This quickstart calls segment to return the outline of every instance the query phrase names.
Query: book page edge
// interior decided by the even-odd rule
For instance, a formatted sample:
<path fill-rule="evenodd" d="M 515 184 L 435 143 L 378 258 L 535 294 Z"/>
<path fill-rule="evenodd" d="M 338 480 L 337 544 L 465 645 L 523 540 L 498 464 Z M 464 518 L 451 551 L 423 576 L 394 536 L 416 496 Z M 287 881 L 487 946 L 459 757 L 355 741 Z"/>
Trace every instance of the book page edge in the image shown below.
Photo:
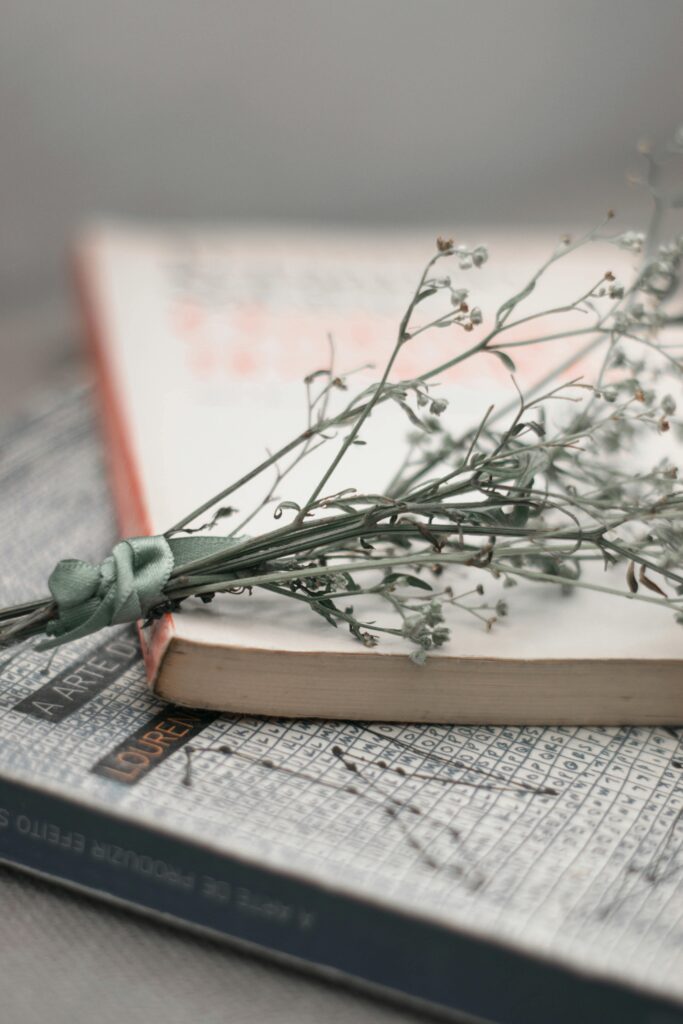
<path fill-rule="evenodd" d="M 680 688 L 680 660 L 647 661 L 631 659 L 537 660 L 481 658 L 433 658 L 424 666 L 416 666 L 403 654 L 299 652 L 204 644 L 174 635 L 168 639 L 154 685 L 154 693 L 161 699 L 177 704 L 239 714 L 259 714 L 279 717 L 501 725 L 679 725 L 683 715 Z M 194 672 L 186 671 L 191 655 Z"/>

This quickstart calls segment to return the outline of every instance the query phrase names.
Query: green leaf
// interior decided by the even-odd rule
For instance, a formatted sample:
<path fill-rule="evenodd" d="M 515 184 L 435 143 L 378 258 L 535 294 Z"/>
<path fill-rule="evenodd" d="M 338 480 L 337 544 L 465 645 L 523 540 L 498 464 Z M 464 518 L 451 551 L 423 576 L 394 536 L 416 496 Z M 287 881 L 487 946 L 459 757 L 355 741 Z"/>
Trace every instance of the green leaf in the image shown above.
<path fill-rule="evenodd" d="M 354 513 L 357 511 L 355 507 L 347 503 L 339 501 L 327 501 L 324 503 L 324 507 L 330 509 L 335 508 L 348 513 Z"/>
<path fill-rule="evenodd" d="M 384 583 L 388 584 L 400 581 L 404 581 L 407 585 L 431 592 L 433 588 L 428 582 L 416 576 L 402 573 L 389 573 L 384 579 Z"/>
<path fill-rule="evenodd" d="M 505 352 L 499 349 L 490 349 L 489 352 L 499 358 L 508 371 L 512 373 L 516 372 L 516 365 L 509 355 Z"/>
<path fill-rule="evenodd" d="M 284 510 L 292 510 L 298 512 L 302 511 L 299 504 L 293 501 L 286 500 L 279 503 L 274 512 L 274 518 L 277 519 L 281 518 Z"/>
<path fill-rule="evenodd" d="M 320 369 L 311 373 L 304 378 L 304 383 L 311 383 L 315 380 L 321 376 L 330 376 L 330 369 Z"/>
<path fill-rule="evenodd" d="M 315 602 L 312 602 L 310 606 L 315 612 L 321 616 L 330 624 L 338 629 L 338 622 L 333 612 L 338 610 L 331 599 L 323 598 Z"/>
<path fill-rule="evenodd" d="M 405 401 L 397 400 L 400 406 L 406 414 L 411 422 L 412 423 L 421 430 L 426 432 L 430 432 L 429 428 L 414 412 Z"/>
<path fill-rule="evenodd" d="M 403 578 L 405 583 L 413 587 L 431 592 L 433 589 L 431 585 L 426 581 L 418 577 L 411 575 L 405 575 Z"/>

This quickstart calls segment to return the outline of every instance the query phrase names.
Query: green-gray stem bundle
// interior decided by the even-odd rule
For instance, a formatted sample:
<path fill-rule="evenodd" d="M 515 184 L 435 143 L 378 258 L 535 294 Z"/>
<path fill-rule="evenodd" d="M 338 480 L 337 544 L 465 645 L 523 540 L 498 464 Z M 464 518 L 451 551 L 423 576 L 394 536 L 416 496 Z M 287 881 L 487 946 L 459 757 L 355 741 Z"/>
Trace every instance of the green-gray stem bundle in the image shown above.
<path fill-rule="evenodd" d="M 471 249 L 440 237 L 400 321 L 394 346 L 379 381 L 334 407 L 349 385 L 333 364 L 306 379 L 307 428 L 241 478 L 184 516 L 164 536 L 208 532 L 234 511 L 225 500 L 267 470 L 276 475 L 263 500 L 210 553 L 174 566 L 159 602 L 145 613 L 153 619 L 196 597 L 208 602 L 217 594 L 243 595 L 258 587 L 301 604 L 370 647 L 385 633 L 407 638 L 418 663 L 450 637 L 445 615 L 450 606 L 477 617 L 487 629 L 507 610 L 507 602 L 484 603 L 484 578 L 560 585 L 566 592 L 579 587 L 667 607 L 683 622 L 683 495 L 675 467 L 665 460 L 638 470 L 629 461 L 652 433 L 681 432 L 674 396 L 681 384 L 681 273 L 683 234 L 663 239 L 667 216 L 683 205 L 683 195 L 662 192 L 659 159 L 645 150 L 653 212 L 647 232 L 613 233 L 611 211 L 599 226 L 574 242 L 565 238 L 524 288 L 504 302 L 484 330 L 484 317 L 457 280 L 440 272 L 446 262 L 463 274 L 482 265 L 489 255 L 483 245 Z M 564 357 L 526 396 L 519 391 L 510 407 L 489 409 L 473 427 L 460 433 L 447 430 L 447 401 L 434 395 L 433 384 L 445 371 L 474 358 L 499 359 L 515 380 L 514 350 L 521 346 L 550 344 L 561 339 Z M 387 402 L 397 404 L 412 424 L 411 439 L 384 493 L 330 492 L 333 475 L 353 445 L 365 443 L 369 417 Z M 546 270 L 593 241 L 609 242 L 642 256 L 630 282 L 617 281 L 609 269 L 579 297 L 538 313 L 525 313 L 524 303 L 541 289 Z M 445 329 L 472 342 L 416 378 L 391 382 L 398 353 L 428 331 Z M 48 634 L 59 611 L 51 597 L 0 610 L 0 646 Z M 302 503 L 275 498 L 289 472 L 316 448 L 336 444 L 336 450 L 309 497 Z M 598 349 L 602 354 L 596 380 L 562 380 L 570 365 Z M 590 561 L 609 567 L 623 563 L 622 583 L 600 583 L 582 571 Z M 367 594 L 381 600 L 390 614 L 387 622 L 365 622 L 357 605 Z M 277 524 L 269 531 L 248 537 L 243 530 L 257 512 L 272 505 Z M 562 316 L 582 312 L 586 323 L 579 329 L 563 328 Z M 554 331 L 540 336 L 532 332 L 542 317 L 553 317 Z M 549 411 L 564 401 L 570 411 L 556 427 Z M 668 149 L 683 154 L 681 132 Z M 462 594 L 456 584 L 466 571 L 468 581 Z"/>

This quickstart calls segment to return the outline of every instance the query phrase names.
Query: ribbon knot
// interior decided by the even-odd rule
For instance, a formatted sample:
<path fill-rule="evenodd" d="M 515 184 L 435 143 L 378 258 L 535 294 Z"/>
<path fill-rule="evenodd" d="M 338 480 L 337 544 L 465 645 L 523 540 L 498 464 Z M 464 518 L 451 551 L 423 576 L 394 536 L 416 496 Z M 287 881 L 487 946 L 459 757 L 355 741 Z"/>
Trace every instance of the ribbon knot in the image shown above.
<path fill-rule="evenodd" d="M 111 554 L 98 565 L 75 559 L 66 559 L 59 562 L 48 579 L 48 586 L 57 607 L 57 616 L 46 625 L 46 634 L 52 638 L 37 645 L 37 649 L 44 650 L 84 637 L 107 626 L 131 622 L 147 617 L 154 608 L 168 600 L 165 591 L 172 571 L 176 565 L 228 550 L 241 538 L 220 536 L 166 537 L 162 535 L 129 538 L 116 544 Z"/>
<path fill-rule="evenodd" d="M 57 607 L 57 616 L 49 622 L 46 631 L 52 639 L 42 643 L 39 648 L 46 649 L 86 636 L 106 626 L 135 621 L 146 617 L 153 608 L 165 600 L 164 591 L 174 565 L 174 552 L 165 536 L 158 536 L 128 538 L 116 544 L 111 554 L 98 565 L 75 559 L 66 559 L 59 562 L 49 577 L 48 585 Z"/>

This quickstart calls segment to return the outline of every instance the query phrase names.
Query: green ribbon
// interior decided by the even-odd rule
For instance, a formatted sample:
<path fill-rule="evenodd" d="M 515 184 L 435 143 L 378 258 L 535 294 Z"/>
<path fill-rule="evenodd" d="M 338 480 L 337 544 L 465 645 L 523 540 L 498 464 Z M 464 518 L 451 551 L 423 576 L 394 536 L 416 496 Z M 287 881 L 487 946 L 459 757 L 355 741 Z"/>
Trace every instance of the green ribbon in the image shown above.
<path fill-rule="evenodd" d="M 98 565 L 75 559 L 66 559 L 59 562 L 49 577 L 48 586 L 57 607 L 57 616 L 47 624 L 46 633 L 52 639 L 41 642 L 37 648 L 44 650 L 84 637 L 107 626 L 136 621 L 147 617 L 153 608 L 167 600 L 164 590 L 175 566 L 216 552 L 235 542 L 233 538 L 200 536 L 168 539 L 162 535 L 130 538 L 115 544 L 111 554 Z"/>

